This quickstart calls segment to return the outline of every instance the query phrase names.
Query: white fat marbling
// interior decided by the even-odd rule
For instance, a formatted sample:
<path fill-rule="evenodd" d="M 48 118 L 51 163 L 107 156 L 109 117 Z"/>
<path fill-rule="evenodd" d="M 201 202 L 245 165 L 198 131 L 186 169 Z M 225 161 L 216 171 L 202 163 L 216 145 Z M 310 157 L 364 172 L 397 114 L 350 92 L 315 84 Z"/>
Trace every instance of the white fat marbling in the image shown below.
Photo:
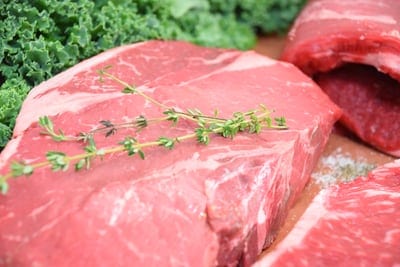
<path fill-rule="evenodd" d="M 324 189 L 314 198 L 313 201 L 294 227 L 290 234 L 278 245 L 278 249 L 273 251 L 256 263 L 253 267 L 269 266 L 286 250 L 284 249 L 279 250 L 279 247 L 286 248 L 301 246 L 302 242 L 304 238 L 313 227 L 319 223 L 320 219 L 325 218 L 329 212 L 324 206 L 327 195 L 329 195 L 329 191 Z"/>
<path fill-rule="evenodd" d="M 135 192 L 134 193 L 134 188 L 129 189 L 131 190 L 126 191 L 123 197 L 121 198 L 116 199 L 114 202 L 113 208 L 111 214 L 111 216 L 108 223 L 111 226 L 115 226 L 117 223 L 117 221 L 123 213 L 125 207 L 127 202 L 128 201 L 134 196 Z"/>
<path fill-rule="evenodd" d="M 213 65 L 218 64 L 237 56 L 237 55 L 242 52 L 236 51 L 229 51 L 231 52 L 226 52 L 222 53 L 216 57 L 212 59 L 208 59 L 201 57 L 190 57 L 190 60 L 193 61 L 199 61 L 207 65 Z"/>
<path fill-rule="evenodd" d="M 371 197 L 382 196 L 393 198 L 400 198 L 400 192 L 392 192 L 387 190 L 377 189 L 369 189 L 367 190 L 363 190 L 363 191 L 365 194 L 365 198 Z M 394 203 L 390 201 L 385 201 L 388 202 L 386 203 L 387 205 L 391 205 Z M 385 202 L 381 200 L 380 202 L 379 200 L 379 204 L 385 205 Z"/>
<path fill-rule="evenodd" d="M 239 71 L 251 69 L 263 67 L 268 67 L 277 64 L 277 61 L 264 56 L 263 56 L 251 51 L 250 51 L 240 55 L 236 60 L 229 64 L 225 67 L 221 68 L 218 72 L 223 72 L 227 71 L 230 72 L 235 71 Z"/>
<path fill-rule="evenodd" d="M 83 108 L 101 102 L 115 98 L 121 97 L 123 95 L 121 92 L 105 93 L 91 93 L 81 92 L 69 94 L 65 92 L 61 92 L 57 90 L 53 90 L 46 93 L 45 97 L 38 97 L 22 107 L 21 112 L 24 116 L 19 116 L 14 130 L 14 135 L 18 136 L 24 132 L 33 123 L 38 121 L 38 118 L 45 115 L 52 116 L 66 112 L 78 112 Z"/>
<path fill-rule="evenodd" d="M 57 87 L 61 87 L 68 82 L 77 74 L 83 71 L 85 71 L 110 59 L 114 57 L 120 53 L 132 48 L 140 46 L 146 44 L 143 42 L 141 43 L 135 43 L 135 44 L 118 47 L 108 50 L 95 56 L 81 62 L 70 68 L 69 69 L 58 74 L 46 81 L 37 86 L 30 92 L 29 97 L 36 97 L 39 95 L 43 94 L 49 90 Z"/>
<path fill-rule="evenodd" d="M 397 21 L 393 17 L 385 15 L 367 15 L 359 14 L 353 10 L 338 12 L 332 10 L 326 9 L 314 9 L 310 12 L 309 12 L 307 17 L 303 17 L 301 21 L 302 23 L 307 22 L 313 21 L 330 20 L 345 20 L 364 21 L 368 21 L 386 24 L 392 25 L 396 25 Z"/>
<path fill-rule="evenodd" d="M 322 190 L 315 198 L 306 211 L 299 220 L 299 221 L 294 227 L 290 235 L 285 238 L 280 245 L 280 246 L 284 247 L 288 247 L 301 246 L 303 240 L 305 236 L 307 236 L 308 232 L 316 226 L 322 218 L 326 218 L 329 212 L 325 207 L 325 199 L 329 192 Z"/>
<path fill-rule="evenodd" d="M 55 200 L 53 199 L 44 204 L 32 210 L 28 215 L 30 217 L 35 217 L 39 215 L 45 211 L 48 209 L 46 208 L 48 208 L 55 203 Z"/>
<path fill-rule="evenodd" d="M 223 67 L 211 72 L 193 79 L 179 83 L 179 86 L 186 86 L 191 83 L 206 79 L 214 75 L 218 75 L 218 74 L 226 72 L 243 71 L 257 68 L 268 67 L 279 63 L 274 60 L 264 56 L 258 54 L 252 51 L 248 51 L 250 52 L 243 53 L 232 62 Z M 291 65 L 288 63 L 280 62 L 279 64 Z"/>
<path fill-rule="evenodd" d="M 400 31 L 398 30 L 393 30 L 389 32 L 383 32 L 382 31 L 381 36 L 386 36 L 393 37 L 399 39 L 400 39 Z"/>
<path fill-rule="evenodd" d="M 384 238 L 384 242 L 389 244 L 391 243 L 398 242 L 396 241 L 398 237 L 399 235 L 400 237 L 400 229 L 394 229 L 386 231 Z"/>
<path fill-rule="evenodd" d="M 22 135 L 19 135 L 9 141 L 7 145 L 0 154 L 0 169 L 2 169 L 11 158 L 12 156 L 16 154 L 21 140 L 22 139 Z"/>
<path fill-rule="evenodd" d="M 396 72 L 400 73 L 400 56 L 393 53 L 377 52 L 378 53 L 374 53 L 366 54 L 364 57 L 362 61 L 363 63 L 377 67 L 379 69 L 380 66 L 385 66 L 385 67 L 393 70 Z"/>
<path fill-rule="evenodd" d="M 400 159 L 397 159 L 392 162 L 388 163 L 383 166 L 386 168 L 394 168 L 392 167 L 396 168 L 400 168 Z"/>

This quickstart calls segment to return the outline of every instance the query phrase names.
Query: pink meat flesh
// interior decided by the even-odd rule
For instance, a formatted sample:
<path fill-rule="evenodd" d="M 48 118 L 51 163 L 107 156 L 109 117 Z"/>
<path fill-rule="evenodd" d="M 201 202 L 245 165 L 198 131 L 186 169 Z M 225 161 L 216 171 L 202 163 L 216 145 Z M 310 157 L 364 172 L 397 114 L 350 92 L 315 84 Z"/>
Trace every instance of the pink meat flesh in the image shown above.
<path fill-rule="evenodd" d="M 159 101 L 176 109 L 196 108 L 211 116 L 217 108 L 221 117 L 231 117 L 233 112 L 254 109 L 261 103 L 275 110 L 275 116 L 286 116 L 289 130 L 280 131 L 266 130 L 259 134 L 241 134 L 233 140 L 215 136 L 208 146 L 197 144 L 195 140 L 179 143 L 172 151 L 159 147 L 145 149 L 146 160 L 117 153 L 94 162 L 91 169 L 78 172 L 71 170 L 55 173 L 48 169 L 37 170 L 31 177 L 11 180 L 8 194 L 0 197 L 0 265 L 14 266 L 223 266 L 250 265 L 263 248 L 271 243 L 288 210 L 306 184 L 312 170 L 326 143 L 333 124 L 340 116 L 338 109 L 311 79 L 289 63 L 278 62 L 255 53 L 197 47 L 183 42 L 152 41 L 112 49 L 77 65 L 33 89 L 26 101 L 17 120 L 14 137 L 0 155 L 0 173 L 5 173 L 12 160 L 39 161 L 50 150 L 63 151 L 71 155 L 83 151 L 80 143 L 56 143 L 40 133 L 37 121 L 39 116 L 49 115 L 57 128 L 61 128 L 70 136 L 98 127 L 100 119 L 114 122 L 129 121 L 140 115 L 150 118 L 160 117 L 163 110 L 137 94 L 121 94 L 123 86 L 108 79 L 100 83 L 97 71 L 111 64 L 110 72 Z M 132 135 L 142 142 L 156 139 L 160 136 L 173 137 L 190 133 L 195 125 L 183 122 L 174 127 L 168 122 L 135 132 L 131 129 L 121 130 L 109 137 L 96 136 L 97 147 L 105 147 L 115 145 L 127 135 Z"/>
<path fill-rule="evenodd" d="M 286 238 L 279 244 L 277 248 L 257 262 L 253 267 L 294 266 L 350 266 L 400 266 L 400 159 L 376 169 L 366 177 L 361 177 L 350 183 L 330 187 L 321 191 L 314 200 Z"/>
<path fill-rule="evenodd" d="M 348 1 L 324 0 L 312 0 L 306 6 L 295 22 L 288 36 L 288 40 L 281 58 L 294 64 L 307 74 L 314 77 L 317 73 L 324 73 L 323 82 L 318 81 L 323 90 L 327 90 L 329 94 L 334 90 L 340 90 L 340 98 L 345 98 L 355 102 L 356 95 L 353 89 L 357 87 L 363 90 L 359 95 L 363 95 L 365 91 L 375 90 L 363 80 L 383 79 L 377 83 L 383 88 L 388 87 L 383 94 L 395 99 L 390 102 L 372 99 L 378 94 L 369 94 L 369 98 L 363 98 L 367 103 L 361 105 L 377 108 L 373 111 L 367 110 L 363 114 L 361 108 L 351 104 L 342 106 L 346 100 L 337 102 L 343 109 L 349 112 L 341 122 L 366 142 L 386 153 L 400 157 L 400 135 L 393 136 L 388 138 L 384 130 L 374 131 L 377 125 L 384 126 L 389 134 L 400 131 L 400 124 L 391 120 L 399 116 L 393 115 L 386 117 L 387 113 L 393 114 L 398 113 L 398 105 L 391 105 L 399 101 L 400 75 L 400 0 L 370 0 Z M 393 78 L 396 82 L 391 81 L 379 73 L 373 73 L 373 67 L 367 73 L 373 77 L 362 76 L 366 67 L 359 66 L 360 70 L 356 70 L 357 66 L 347 67 L 340 72 L 348 72 L 346 79 L 349 85 L 342 83 L 338 86 L 340 82 L 336 81 L 340 75 L 336 72 L 329 74 L 332 70 L 340 67 L 348 63 L 353 63 L 375 67 L 375 71 L 382 73 Z M 369 116 L 370 112 L 375 112 L 374 116 Z M 369 104 L 375 102 L 374 106 Z M 385 110 L 384 114 L 379 112 Z"/>
<path fill-rule="evenodd" d="M 153 41 L 114 49 L 81 63 L 32 90 L 19 115 L 13 139 L 0 155 L 0 169 L 3 174 L 12 160 L 39 161 L 48 150 L 60 150 L 70 154 L 79 153 L 83 147 L 75 143 L 56 143 L 39 134 L 40 130 L 36 122 L 39 116 L 50 115 L 57 127 L 72 135 L 92 129 L 100 120 L 127 121 L 140 115 L 157 118 L 162 110 L 137 95 L 121 94 L 122 87 L 111 81 L 99 82 L 97 70 L 112 64 L 111 72 L 160 101 L 176 108 L 197 108 L 204 111 L 219 110 L 219 114 L 226 117 L 235 111 L 252 109 L 261 103 L 274 108 L 277 114 L 286 116 L 290 129 L 285 131 L 266 131 L 257 136 L 242 134 L 234 140 L 217 138 L 208 146 L 197 145 L 194 141 L 184 142 L 171 151 L 155 148 L 146 151 L 146 160 L 119 154 L 108 156 L 101 162 L 94 162 L 91 170 L 76 173 L 72 171 L 54 173 L 47 169 L 38 170 L 28 179 L 11 180 L 9 194 L 0 197 L 0 264 L 12 266 L 140 266 L 235 266 L 241 261 L 244 265 L 250 264 L 263 247 L 271 242 L 288 209 L 304 186 L 314 165 L 326 142 L 333 123 L 339 116 L 338 110 L 312 81 L 291 65 L 274 61 L 254 53 L 202 48 L 179 42 L 157 42 Z M 187 125 L 174 127 L 162 123 L 160 128 L 154 127 L 135 133 L 130 130 L 120 131 L 114 136 L 97 138 L 97 147 L 105 147 L 116 143 L 129 133 L 142 141 L 153 140 L 161 135 L 174 136 L 188 133 Z"/>

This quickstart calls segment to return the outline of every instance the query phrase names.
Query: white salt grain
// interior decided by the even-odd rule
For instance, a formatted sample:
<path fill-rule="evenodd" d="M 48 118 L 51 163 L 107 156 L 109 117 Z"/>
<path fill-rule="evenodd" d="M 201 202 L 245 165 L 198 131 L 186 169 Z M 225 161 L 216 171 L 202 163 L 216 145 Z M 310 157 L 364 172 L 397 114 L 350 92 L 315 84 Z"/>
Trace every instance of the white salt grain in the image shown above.
<path fill-rule="evenodd" d="M 313 173 L 312 177 L 316 182 L 324 188 L 329 186 L 335 184 L 342 182 L 349 182 L 360 176 L 364 176 L 370 171 L 376 167 L 374 164 L 369 163 L 363 158 L 359 158 L 355 159 L 347 154 L 343 154 L 339 147 L 334 153 L 326 157 L 321 157 L 319 164 L 319 171 Z"/>

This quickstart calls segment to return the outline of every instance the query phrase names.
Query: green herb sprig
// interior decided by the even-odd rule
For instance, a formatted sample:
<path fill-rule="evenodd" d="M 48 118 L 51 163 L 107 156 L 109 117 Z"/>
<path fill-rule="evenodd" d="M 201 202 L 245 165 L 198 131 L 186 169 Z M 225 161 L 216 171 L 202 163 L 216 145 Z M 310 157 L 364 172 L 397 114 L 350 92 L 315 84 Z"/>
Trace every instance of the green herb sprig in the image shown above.
<path fill-rule="evenodd" d="M 242 112 L 235 112 L 230 119 L 218 117 L 218 111 L 214 111 L 214 116 L 205 115 L 199 109 L 189 109 L 184 112 L 178 111 L 174 108 L 167 106 L 142 92 L 137 88 L 121 80 L 107 71 L 108 67 L 99 71 L 101 80 L 109 78 L 117 82 L 125 88 L 121 92 L 128 94 L 136 94 L 159 107 L 163 110 L 161 118 L 147 118 L 141 114 L 130 122 L 119 123 L 101 119 L 99 127 L 91 131 L 73 136 L 66 135 L 61 129 L 55 130 L 52 120 L 47 116 L 40 117 L 38 123 L 41 128 L 40 134 L 50 136 L 55 142 L 82 142 L 84 146 L 82 152 L 75 155 L 68 155 L 61 151 L 48 151 L 45 156 L 46 160 L 36 163 L 29 163 L 22 161 L 13 161 L 7 173 L 0 176 L 0 192 L 6 194 L 9 188 L 8 179 L 32 175 L 36 169 L 49 167 L 54 171 L 67 171 L 73 164 L 75 172 L 84 169 L 90 169 L 92 161 L 97 158 L 103 159 L 108 154 L 125 152 L 129 156 L 138 155 L 141 159 L 145 159 L 144 148 L 161 146 L 171 151 L 178 143 L 192 139 L 197 141 L 197 143 L 206 145 L 210 143 L 212 135 L 217 135 L 226 138 L 234 138 L 239 132 L 247 132 L 251 134 L 258 134 L 264 129 L 282 130 L 287 129 L 285 117 L 271 117 L 272 112 L 262 105 L 253 110 Z M 120 128 L 132 128 L 138 131 L 164 121 L 170 121 L 174 127 L 182 120 L 188 120 L 196 123 L 192 133 L 174 137 L 160 136 L 157 140 L 146 142 L 140 142 L 135 138 L 128 136 L 114 146 L 98 148 L 95 141 L 95 135 L 101 133 L 108 137 L 117 133 Z"/>

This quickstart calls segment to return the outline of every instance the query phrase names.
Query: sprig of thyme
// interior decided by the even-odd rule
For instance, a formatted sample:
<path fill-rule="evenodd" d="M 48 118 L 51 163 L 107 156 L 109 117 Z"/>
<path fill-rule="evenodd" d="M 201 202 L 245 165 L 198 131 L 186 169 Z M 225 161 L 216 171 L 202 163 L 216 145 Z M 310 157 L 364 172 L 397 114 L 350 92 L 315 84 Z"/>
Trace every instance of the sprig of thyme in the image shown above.
<path fill-rule="evenodd" d="M 38 123 L 41 128 L 42 126 L 43 132 L 42 130 L 41 134 L 48 135 L 55 141 L 58 142 L 70 140 L 70 138 L 65 136 L 65 135 L 62 130 L 58 130 L 58 134 L 54 129 L 54 127 L 52 122 L 47 115 L 42 117 L 40 117 Z"/>
<path fill-rule="evenodd" d="M 66 136 L 62 130 L 55 130 L 54 125 L 50 118 L 46 116 L 39 118 L 39 125 L 42 129 L 41 134 L 50 136 L 53 140 L 58 142 L 69 141 L 82 141 L 85 145 L 82 152 L 75 155 L 68 155 L 61 151 L 50 151 L 46 153 L 44 161 L 32 164 L 21 161 L 13 161 L 10 166 L 9 171 L 5 174 L 0 176 L 0 191 L 4 194 L 9 190 L 8 179 L 23 176 L 31 176 L 37 168 L 49 167 L 54 171 L 67 171 L 73 164 L 75 171 L 79 171 L 85 168 L 89 169 L 93 160 L 97 158 L 103 159 L 105 155 L 116 153 L 125 152 L 129 156 L 138 155 L 141 159 L 145 159 L 144 148 L 159 146 L 172 151 L 176 144 L 191 139 L 195 139 L 198 143 L 208 145 L 211 139 L 211 135 L 218 135 L 227 138 L 233 138 L 240 132 L 259 133 L 264 129 L 287 129 L 286 122 L 284 117 L 271 117 L 272 111 L 268 110 L 263 104 L 256 109 L 245 112 L 235 112 L 231 118 L 224 118 L 218 117 L 218 111 L 214 111 L 214 116 L 204 115 L 199 109 L 188 109 L 186 112 L 178 111 L 159 102 L 132 86 L 112 75 L 104 69 L 99 72 L 101 78 L 108 77 L 124 86 L 123 92 L 137 94 L 163 109 L 163 116 L 158 118 L 147 118 L 141 115 L 129 122 L 118 123 L 107 120 L 100 120 L 100 127 L 85 133 L 81 133 L 76 136 Z M 197 124 L 192 133 L 175 137 L 170 137 L 162 136 L 155 140 L 141 143 L 135 138 L 128 136 L 114 146 L 108 147 L 98 148 L 95 141 L 95 134 L 100 133 L 104 133 L 106 137 L 113 135 L 121 128 L 133 128 L 139 131 L 147 127 L 151 124 L 155 124 L 163 121 L 170 121 L 173 125 L 177 125 L 180 120 L 187 120 L 195 122 Z"/>
<path fill-rule="evenodd" d="M 162 108 L 168 109 L 168 107 L 160 102 L 149 96 L 144 93 L 134 86 L 129 84 L 126 82 L 113 75 L 106 70 L 110 68 L 110 66 L 106 66 L 106 67 L 98 71 L 98 72 L 100 76 L 100 80 L 104 80 L 104 77 L 107 77 L 115 81 L 123 86 L 122 92 L 128 94 L 137 94 L 141 96 L 145 99 Z"/>

